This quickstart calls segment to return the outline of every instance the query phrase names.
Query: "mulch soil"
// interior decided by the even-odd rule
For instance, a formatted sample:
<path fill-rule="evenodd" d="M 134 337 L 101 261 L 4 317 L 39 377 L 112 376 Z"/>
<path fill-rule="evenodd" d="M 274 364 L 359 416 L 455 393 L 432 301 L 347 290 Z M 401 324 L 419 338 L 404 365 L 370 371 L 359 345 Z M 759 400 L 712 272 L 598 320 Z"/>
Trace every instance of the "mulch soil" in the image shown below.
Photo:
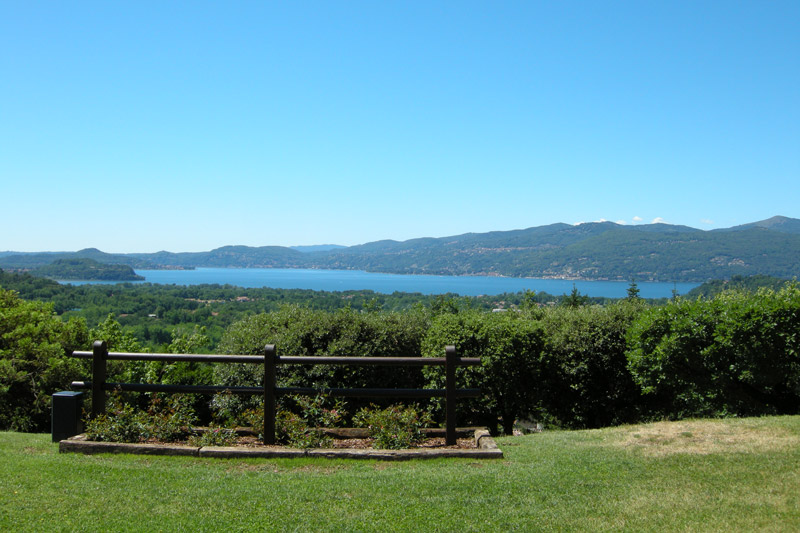
<path fill-rule="evenodd" d="M 457 439 L 456 444 L 449 446 L 445 444 L 445 438 L 441 437 L 435 437 L 426 439 L 414 448 L 455 449 L 476 449 L 475 438 L 463 438 Z M 340 449 L 368 449 L 373 447 L 374 439 L 368 438 L 343 438 L 333 440 L 333 448 Z M 256 436 L 240 436 L 236 445 L 248 447 L 278 447 L 282 448 L 285 446 L 265 446 Z"/>

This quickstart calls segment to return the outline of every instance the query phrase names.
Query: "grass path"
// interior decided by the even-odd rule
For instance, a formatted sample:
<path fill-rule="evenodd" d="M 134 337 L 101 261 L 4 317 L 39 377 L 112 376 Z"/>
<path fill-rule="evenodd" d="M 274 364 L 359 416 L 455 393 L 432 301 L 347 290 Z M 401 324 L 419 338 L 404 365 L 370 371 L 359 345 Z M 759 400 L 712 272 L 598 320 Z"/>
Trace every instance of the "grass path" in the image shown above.
<path fill-rule="evenodd" d="M 47 435 L 0 433 L 0 531 L 242 531 L 246 530 L 317 531 L 792 531 L 800 530 L 800 416 L 664 423 L 586 431 L 556 431 L 497 440 L 507 457 L 502 460 L 432 460 L 401 462 L 308 459 L 290 460 L 218 460 L 198 458 L 59 454 Z"/>

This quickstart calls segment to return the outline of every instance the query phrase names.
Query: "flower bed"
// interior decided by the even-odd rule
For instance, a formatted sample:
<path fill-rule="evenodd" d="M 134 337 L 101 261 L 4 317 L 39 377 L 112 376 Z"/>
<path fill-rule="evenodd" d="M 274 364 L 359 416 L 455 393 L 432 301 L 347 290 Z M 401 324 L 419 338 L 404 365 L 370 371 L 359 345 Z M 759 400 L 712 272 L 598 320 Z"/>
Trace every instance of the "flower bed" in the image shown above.
<path fill-rule="evenodd" d="M 124 453 L 154 455 L 174 455 L 233 458 L 238 457 L 259 457 L 264 458 L 313 456 L 335 458 L 356 458 L 390 460 L 399 460 L 417 458 L 454 457 L 481 458 L 502 458 L 503 454 L 486 429 L 460 428 L 457 445 L 447 446 L 440 434 L 443 430 L 426 430 L 426 437 L 417 447 L 398 450 L 374 449 L 370 438 L 366 436 L 365 430 L 353 429 L 328 430 L 333 438 L 333 447 L 302 449 L 285 446 L 265 446 L 252 431 L 240 430 L 236 444 L 229 446 L 195 446 L 184 443 L 162 443 L 158 442 L 124 443 L 89 441 L 83 434 L 59 442 L 59 451 L 63 453 Z"/>

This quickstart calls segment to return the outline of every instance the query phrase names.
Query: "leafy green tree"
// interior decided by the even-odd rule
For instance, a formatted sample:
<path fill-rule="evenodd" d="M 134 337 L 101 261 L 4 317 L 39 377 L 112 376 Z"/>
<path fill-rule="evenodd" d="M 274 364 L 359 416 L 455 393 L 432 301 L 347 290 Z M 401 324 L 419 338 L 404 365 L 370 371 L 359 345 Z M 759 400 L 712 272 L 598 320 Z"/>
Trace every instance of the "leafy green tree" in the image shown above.
<path fill-rule="evenodd" d="M 133 353 L 142 351 L 141 347 L 137 339 L 131 333 L 124 331 L 121 325 L 115 318 L 113 313 L 109 313 L 105 320 L 90 330 L 90 337 L 94 340 L 102 340 L 106 342 L 109 351 L 122 352 L 129 352 Z"/>
<path fill-rule="evenodd" d="M 457 314 L 461 309 L 457 298 L 451 295 L 437 295 L 431 306 L 431 310 L 435 315 L 444 314 Z"/>
<path fill-rule="evenodd" d="M 81 378 L 85 369 L 85 362 L 65 356 L 72 351 L 85 347 L 88 342 L 87 328 L 83 320 L 74 320 L 64 323 L 54 314 L 52 305 L 39 302 L 28 302 L 19 298 L 15 292 L 0 289 L 0 428 L 18 431 L 47 431 L 50 423 L 50 403 L 52 393 L 67 387 L 72 380 Z"/>
<path fill-rule="evenodd" d="M 210 341 L 205 327 L 195 326 L 194 330 L 189 333 L 185 332 L 180 333 L 176 330 L 172 332 L 172 340 L 167 349 L 167 353 L 180 354 L 188 354 L 208 352 Z"/>
<path fill-rule="evenodd" d="M 534 310 L 538 308 L 538 303 L 536 297 L 536 292 L 528 289 L 523 292 L 521 296 L 521 301 L 520 305 L 521 309 L 529 312 Z"/>
<path fill-rule="evenodd" d="M 382 310 L 382 305 L 377 298 L 373 298 L 364 304 L 364 310 L 367 312 L 378 312 Z"/>

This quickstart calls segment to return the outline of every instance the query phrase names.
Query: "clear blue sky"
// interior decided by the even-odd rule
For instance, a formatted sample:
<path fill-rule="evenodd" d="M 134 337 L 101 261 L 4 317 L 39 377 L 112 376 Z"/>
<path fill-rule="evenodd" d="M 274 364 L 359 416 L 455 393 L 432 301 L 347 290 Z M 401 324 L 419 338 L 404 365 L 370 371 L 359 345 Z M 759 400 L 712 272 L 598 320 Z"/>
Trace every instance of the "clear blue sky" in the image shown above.
<path fill-rule="evenodd" d="M 0 2 L 0 250 L 30 251 L 99 248 L 107 252 L 202 251 L 229 244 L 264 245 L 356 244 L 372 241 L 515 229 L 560 222 L 607 220 L 636 224 L 658 220 L 705 229 L 737 225 L 780 215 L 800 218 L 800 1 L 568 2 L 28 2 Z"/>

